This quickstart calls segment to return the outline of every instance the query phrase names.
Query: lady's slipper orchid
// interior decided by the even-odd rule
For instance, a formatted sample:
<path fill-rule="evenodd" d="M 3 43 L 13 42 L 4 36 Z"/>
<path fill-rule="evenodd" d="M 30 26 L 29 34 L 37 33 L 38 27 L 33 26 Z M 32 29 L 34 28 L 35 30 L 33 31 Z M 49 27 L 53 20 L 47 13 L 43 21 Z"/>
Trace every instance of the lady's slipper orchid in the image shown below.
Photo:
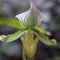
<path fill-rule="evenodd" d="M 3 36 L 0 37 L 0 39 L 3 39 L 3 41 L 6 41 L 7 42 L 15 41 L 17 39 L 21 37 L 21 40 L 23 45 L 24 54 L 29 58 L 32 58 L 35 54 L 36 53 L 36 47 L 37 47 L 37 44 L 39 40 L 45 44 L 47 45 L 56 45 L 56 40 L 55 39 L 49 40 L 49 38 L 47 36 L 45 36 L 45 34 L 49 34 L 49 35 L 52 35 L 48 32 L 40 28 L 40 27 L 37 26 L 40 25 L 41 22 L 42 21 L 42 15 L 41 12 L 34 5 L 32 2 L 30 2 L 30 9 L 27 11 L 21 14 L 15 16 L 18 18 L 21 25 L 21 29 L 18 32 L 16 32 L 17 33 L 11 34 L 6 37 L 3 38 Z M 33 33 L 39 38 L 34 39 Z M 24 37 L 21 37 L 25 33 Z M 23 28 L 23 27 L 26 27 L 26 28 Z M 22 27 L 22 26 L 24 26 Z M 27 27 L 29 27 L 27 28 Z"/>
<path fill-rule="evenodd" d="M 40 25 L 40 24 L 42 20 L 42 15 L 40 11 L 36 8 L 32 2 L 30 2 L 30 9 L 27 11 L 23 13 L 16 15 L 16 16 L 20 21 L 21 25 L 27 27 L 34 27 L 35 26 Z"/>

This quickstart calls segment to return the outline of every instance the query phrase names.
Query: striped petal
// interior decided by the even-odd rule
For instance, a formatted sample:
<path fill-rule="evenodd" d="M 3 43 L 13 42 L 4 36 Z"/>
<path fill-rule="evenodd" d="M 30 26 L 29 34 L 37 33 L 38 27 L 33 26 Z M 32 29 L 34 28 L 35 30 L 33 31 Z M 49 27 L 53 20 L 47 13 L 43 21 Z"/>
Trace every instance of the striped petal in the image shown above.
<path fill-rule="evenodd" d="M 16 15 L 16 19 L 17 17 L 19 19 L 22 26 L 31 27 L 35 26 L 40 25 L 40 24 L 42 20 L 42 15 L 40 11 L 36 8 L 32 2 L 30 2 L 30 9 L 27 11 L 23 13 Z"/>

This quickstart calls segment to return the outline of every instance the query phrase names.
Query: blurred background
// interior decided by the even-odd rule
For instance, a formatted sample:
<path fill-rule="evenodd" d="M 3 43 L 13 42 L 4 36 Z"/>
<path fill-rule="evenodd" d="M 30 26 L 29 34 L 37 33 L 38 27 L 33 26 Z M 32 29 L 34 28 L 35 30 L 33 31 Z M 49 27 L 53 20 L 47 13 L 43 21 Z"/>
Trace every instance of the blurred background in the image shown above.
<path fill-rule="evenodd" d="M 34 57 L 34 60 L 60 60 L 60 0 L 32 0 L 35 5 L 43 14 L 44 15 L 44 19 L 40 27 L 51 32 L 52 34 L 52 35 L 48 37 L 51 39 L 56 39 L 58 44 L 55 46 L 49 46 L 45 45 L 41 42 L 39 42 L 37 47 L 37 51 Z M 15 16 L 16 15 L 28 10 L 30 8 L 29 1 L 30 0 L 0 0 L 0 20 L 2 20 L 2 18 L 6 19 L 4 18 L 9 18 L 13 20 L 13 18 L 16 19 Z M 0 60 L 22 60 L 22 44 L 20 40 L 19 39 L 13 42 L 8 43 L 4 43 L 0 42 Z M 6 35 L 11 34 L 17 31 L 19 30 L 10 26 L 4 25 L 0 25 L 0 35 Z"/>

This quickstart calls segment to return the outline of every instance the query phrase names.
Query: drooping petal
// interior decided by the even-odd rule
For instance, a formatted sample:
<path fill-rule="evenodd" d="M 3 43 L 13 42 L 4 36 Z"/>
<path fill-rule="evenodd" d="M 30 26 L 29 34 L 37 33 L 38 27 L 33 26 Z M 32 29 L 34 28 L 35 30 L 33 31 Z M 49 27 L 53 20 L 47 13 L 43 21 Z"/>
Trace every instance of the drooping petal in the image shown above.
<path fill-rule="evenodd" d="M 5 42 L 11 42 L 16 40 L 17 39 L 27 31 L 25 30 L 26 31 L 22 31 L 18 30 L 20 31 L 14 33 L 14 34 L 7 35 L 7 36 L 2 38 L 2 41 Z"/>
<path fill-rule="evenodd" d="M 56 45 L 57 43 L 55 39 L 50 40 L 50 39 L 39 31 L 34 30 L 33 32 L 38 36 L 41 42 L 47 45 Z"/>

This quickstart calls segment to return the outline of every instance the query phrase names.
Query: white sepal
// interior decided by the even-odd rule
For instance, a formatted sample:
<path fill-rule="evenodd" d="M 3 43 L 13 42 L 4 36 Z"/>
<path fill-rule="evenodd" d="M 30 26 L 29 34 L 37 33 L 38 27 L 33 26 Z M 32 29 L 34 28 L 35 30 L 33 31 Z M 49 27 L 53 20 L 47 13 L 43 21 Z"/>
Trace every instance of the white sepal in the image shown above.
<path fill-rule="evenodd" d="M 40 24 L 42 20 L 42 15 L 40 11 L 36 8 L 32 2 L 30 4 L 30 9 L 27 11 L 23 13 L 16 15 L 16 19 L 17 17 L 19 19 L 22 26 L 30 26 L 31 27 L 40 25 Z"/>

